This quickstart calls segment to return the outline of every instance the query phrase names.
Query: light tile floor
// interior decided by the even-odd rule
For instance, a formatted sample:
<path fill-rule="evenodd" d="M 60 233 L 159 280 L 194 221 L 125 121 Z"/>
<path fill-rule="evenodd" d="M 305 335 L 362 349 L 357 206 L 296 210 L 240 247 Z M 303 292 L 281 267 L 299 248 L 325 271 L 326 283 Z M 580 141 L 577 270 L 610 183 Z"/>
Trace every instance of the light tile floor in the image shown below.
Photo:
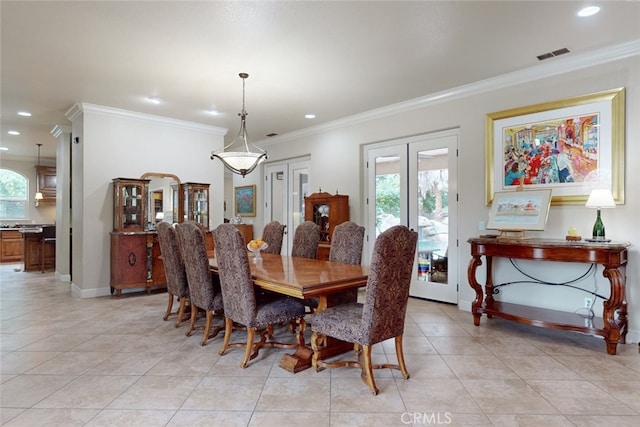
<path fill-rule="evenodd" d="M 480 328 L 473 325 L 471 315 L 454 306 L 415 299 L 410 299 L 404 340 L 405 356 L 411 378 L 405 381 L 396 370 L 374 371 L 380 394 L 374 397 L 360 379 L 359 370 L 345 368 L 316 372 L 309 370 L 293 375 L 277 366 L 285 350 L 265 349 L 245 370 L 239 367 L 243 351 L 234 349 L 219 357 L 220 336 L 201 348 L 199 334 L 184 336 L 185 326 L 175 329 L 172 322 L 162 320 L 168 294 L 164 293 L 85 299 L 71 298 L 69 283 L 55 282 L 53 273 L 20 273 L 18 264 L 0 265 L 0 332 L 0 424 L 10 426 L 303 426 L 307 427 L 440 425 L 507 426 L 640 426 L 640 356 L 637 344 L 619 345 L 617 356 L 607 356 L 602 339 L 568 332 L 546 330 L 483 317 Z M 396 360 L 392 341 L 374 346 L 375 360 Z"/>

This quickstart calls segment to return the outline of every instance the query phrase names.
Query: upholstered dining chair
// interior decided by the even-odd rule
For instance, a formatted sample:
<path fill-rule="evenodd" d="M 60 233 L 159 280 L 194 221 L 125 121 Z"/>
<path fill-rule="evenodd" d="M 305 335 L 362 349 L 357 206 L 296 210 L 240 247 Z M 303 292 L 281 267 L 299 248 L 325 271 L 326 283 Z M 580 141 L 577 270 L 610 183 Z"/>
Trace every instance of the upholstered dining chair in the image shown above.
<path fill-rule="evenodd" d="M 281 253 L 284 232 L 286 227 L 286 225 L 281 224 L 277 221 L 272 221 L 265 225 L 263 230 L 262 237 L 263 241 L 267 243 L 268 247 L 263 251 L 264 253 L 279 254 Z"/>
<path fill-rule="evenodd" d="M 162 221 L 158 224 L 157 229 L 158 237 L 164 269 L 167 282 L 168 304 L 163 320 L 168 320 L 169 316 L 177 314 L 177 318 L 175 323 L 175 327 L 179 327 L 183 320 L 189 300 L 189 289 L 185 267 L 181 249 L 176 229 L 170 223 Z M 180 303 L 177 312 L 171 312 L 175 298 Z"/>
<path fill-rule="evenodd" d="M 400 224 L 390 228 L 379 235 L 375 242 L 371 260 L 364 304 L 354 303 L 331 307 L 314 314 L 312 318 L 312 333 L 311 344 L 314 351 L 312 363 L 315 368 L 358 367 L 362 370 L 361 378 L 370 388 L 375 396 L 379 392 L 373 376 L 373 369 L 388 368 L 399 369 L 405 379 L 410 378 L 404 360 L 402 344 L 406 311 L 412 274 L 417 241 L 417 233 Z M 318 350 L 327 336 L 353 343 L 357 349 L 358 361 L 342 360 L 328 362 L 318 359 Z M 373 364 L 371 357 L 371 346 L 394 337 L 398 364 Z"/>
<path fill-rule="evenodd" d="M 220 325 L 212 329 L 214 315 L 222 315 L 223 309 L 223 298 L 221 292 L 215 289 L 215 282 L 210 271 L 204 233 L 199 225 L 193 221 L 187 221 L 176 225 L 183 256 L 189 289 L 191 309 L 190 325 L 185 335 L 190 336 L 194 329 L 199 309 L 205 311 L 206 319 L 201 345 L 206 345 L 207 340 L 214 337 L 224 328 Z"/>
<path fill-rule="evenodd" d="M 311 221 L 304 221 L 296 227 L 293 240 L 291 256 L 298 257 L 308 258 L 312 259 L 317 257 L 317 253 L 320 236 L 320 229 L 318 225 Z"/>
<path fill-rule="evenodd" d="M 358 265 L 361 264 L 365 227 L 359 225 L 351 221 L 347 221 L 335 226 L 332 237 L 329 255 L 329 261 Z M 358 289 L 351 289 L 334 296 L 333 305 L 357 302 Z"/>
<path fill-rule="evenodd" d="M 303 335 L 305 327 L 305 307 L 297 300 L 287 297 L 271 298 L 261 301 L 254 288 L 247 251 L 240 231 L 231 224 L 222 224 L 213 230 L 213 235 L 224 305 L 225 327 L 224 342 L 218 354 L 224 355 L 228 348 L 245 347 L 245 353 L 244 358 L 240 366 L 244 369 L 250 360 L 254 359 L 262 347 L 295 348 L 305 345 Z M 272 325 L 295 322 L 298 327 L 296 343 L 284 343 L 273 341 L 271 335 Z M 230 343 L 234 322 L 245 326 L 247 331 L 246 343 Z M 256 332 L 261 339 L 255 343 Z"/>

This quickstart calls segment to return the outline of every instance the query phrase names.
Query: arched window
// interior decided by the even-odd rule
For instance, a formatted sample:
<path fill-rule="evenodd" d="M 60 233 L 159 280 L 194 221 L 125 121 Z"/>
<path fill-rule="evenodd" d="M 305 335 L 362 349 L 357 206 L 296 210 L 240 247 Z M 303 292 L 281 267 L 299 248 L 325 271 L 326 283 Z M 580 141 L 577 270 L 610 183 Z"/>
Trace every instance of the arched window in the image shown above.
<path fill-rule="evenodd" d="M 28 185 L 28 179 L 21 174 L 8 169 L 0 169 L 0 219 L 27 219 Z"/>

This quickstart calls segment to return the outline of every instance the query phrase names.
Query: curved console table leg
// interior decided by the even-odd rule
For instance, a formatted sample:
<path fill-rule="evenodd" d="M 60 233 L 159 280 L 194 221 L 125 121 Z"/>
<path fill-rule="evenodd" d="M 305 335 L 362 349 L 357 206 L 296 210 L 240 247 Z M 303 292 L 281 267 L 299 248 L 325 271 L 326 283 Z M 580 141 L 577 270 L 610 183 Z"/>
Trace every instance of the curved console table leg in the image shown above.
<path fill-rule="evenodd" d="M 603 302 L 604 337 L 606 341 L 606 345 L 608 354 L 615 355 L 617 351 L 617 346 L 618 342 L 625 342 L 626 338 L 627 322 L 627 318 L 625 298 L 625 278 L 618 268 L 609 268 L 606 265 L 602 275 L 610 280 L 611 294 L 608 300 Z M 616 314 L 618 314 L 618 318 L 616 320 Z"/>
<path fill-rule="evenodd" d="M 473 301 L 471 310 L 474 318 L 474 325 L 479 326 L 480 322 L 482 305 L 483 305 L 484 293 L 482 287 L 478 282 L 476 278 L 476 271 L 478 266 L 482 265 L 481 256 L 475 254 L 470 261 L 468 267 L 468 280 L 470 285 L 474 290 L 476 294 L 476 299 Z"/>

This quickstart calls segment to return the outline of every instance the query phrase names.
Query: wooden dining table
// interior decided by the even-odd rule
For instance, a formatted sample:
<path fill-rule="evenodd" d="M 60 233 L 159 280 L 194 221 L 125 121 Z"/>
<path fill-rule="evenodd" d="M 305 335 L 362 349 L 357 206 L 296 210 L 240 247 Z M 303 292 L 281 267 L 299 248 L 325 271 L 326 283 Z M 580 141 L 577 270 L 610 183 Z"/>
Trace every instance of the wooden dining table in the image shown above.
<path fill-rule="evenodd" d="M 347 264 L 315 259 L 311 259 L 272 254 L 261 254 L 262 261 L 253 262 L 253 255 L 249 255 L 252 276 L 255 286 L 265 290 L 300 299 L 315 297 L 319 298 L 318 312 L 333 305 L 333 297 L 342 291 L 361 287 L 367 284 L 369 270 L 368 266 Z M 313 351 L 310 346 L 305 345 L 298 348 L 294 354 L 286 354 L 280 362 L 281 367 L 295 373 L 310 367 Z M 324 359 L 353 349 L 353 345 L 327 336 L 323 344 L 318 350 L 320 358 Z M 215 258 L 209 258 L 211 272 L 218 275 L 218 266 Z"/>

